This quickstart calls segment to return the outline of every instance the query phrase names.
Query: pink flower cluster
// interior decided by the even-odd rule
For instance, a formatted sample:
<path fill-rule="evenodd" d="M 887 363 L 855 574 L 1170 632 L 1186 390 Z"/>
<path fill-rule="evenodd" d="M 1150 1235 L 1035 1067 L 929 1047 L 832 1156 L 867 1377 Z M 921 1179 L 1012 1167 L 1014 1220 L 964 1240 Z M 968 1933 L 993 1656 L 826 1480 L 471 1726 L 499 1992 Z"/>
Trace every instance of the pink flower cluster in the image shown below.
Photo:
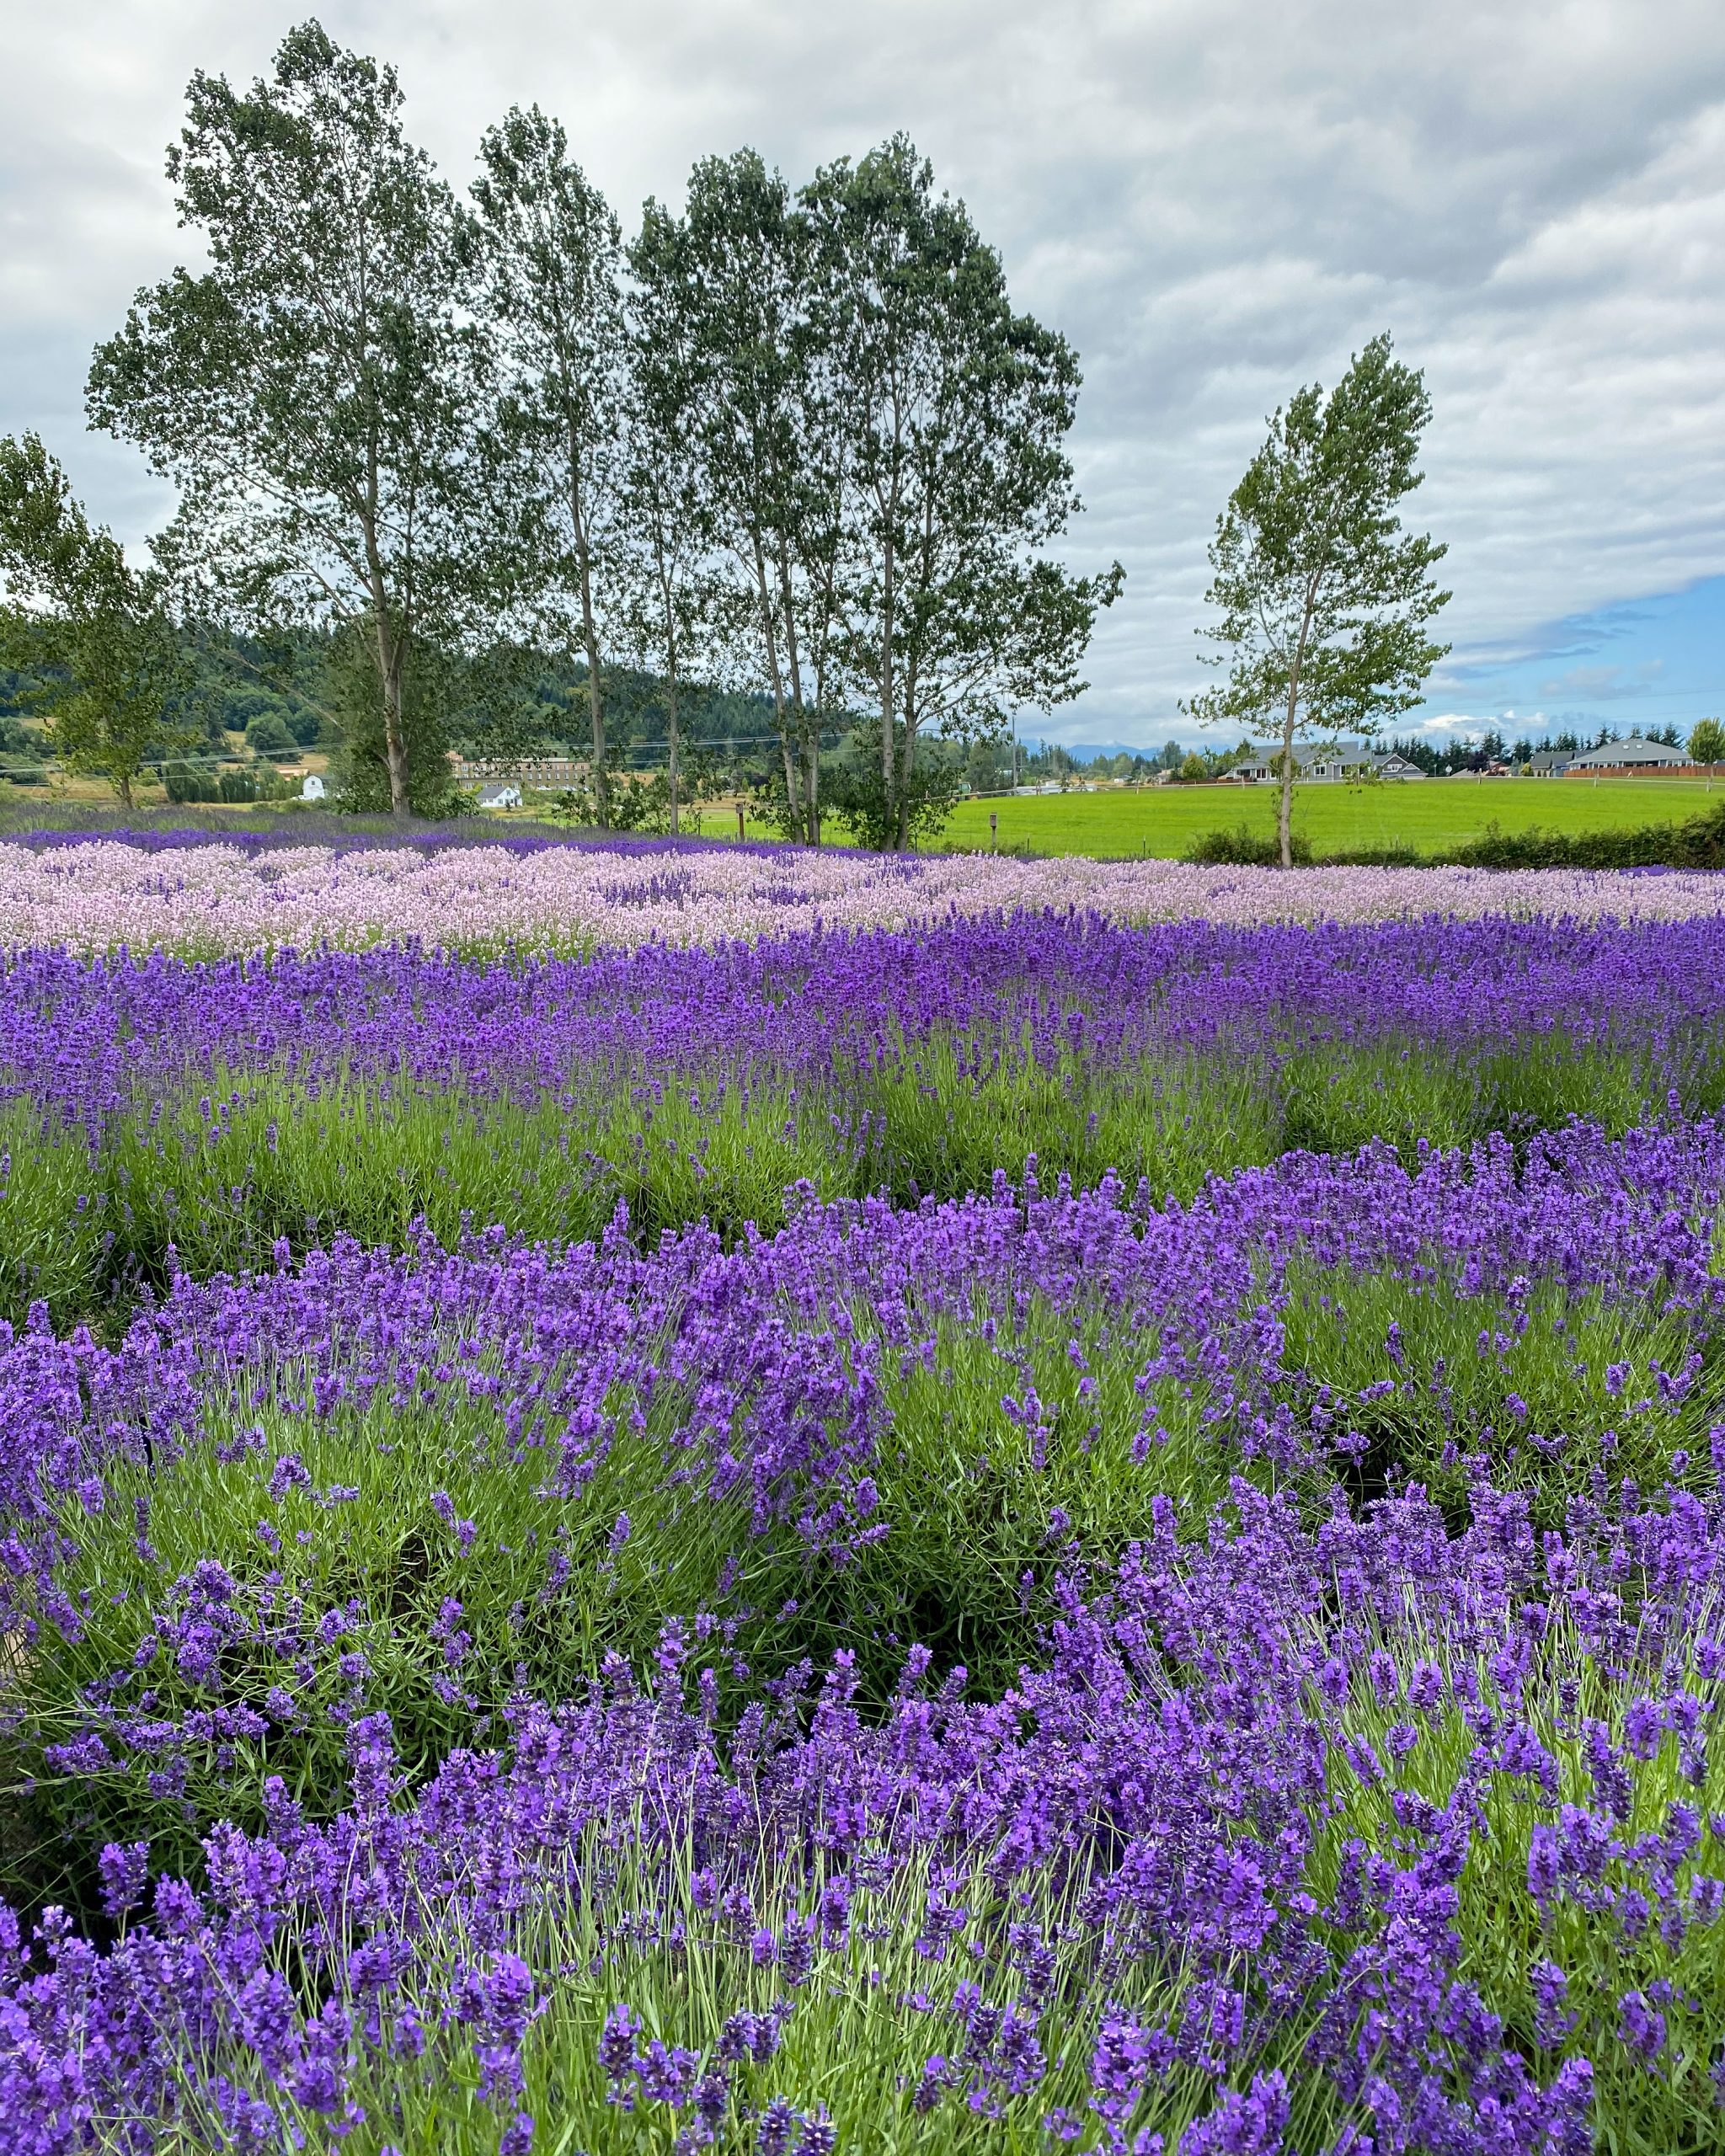
<path fill-rule="evenodd" d="M 413 940 L 446 948 L 635 947 L 646 942 L 703 943 L 814 928 L 895 929 L 1016 911 L 1084 910 L 1121 924 L 1193 918 L 1232 925 L 1370 921 L 1430 915 L 1673 921 L 1725 915 L 1725 879 L 1716 876 L 1431 869 L 1204 867 L 1161 861 L 1023 860 L 973 855 L 893 858 L 849 851 L 708 847 L 661 851 L 564 844 L 528 851 L 500 844 L 442 848 L 289 846 L 256 851 L 222 843 L 155 849 L 113 840 L 45 847 L 0 844 L 0 948 L 57 947 L 81 953 L 158 947 L 202 956 L 327 944 L 346 948 Z"/>

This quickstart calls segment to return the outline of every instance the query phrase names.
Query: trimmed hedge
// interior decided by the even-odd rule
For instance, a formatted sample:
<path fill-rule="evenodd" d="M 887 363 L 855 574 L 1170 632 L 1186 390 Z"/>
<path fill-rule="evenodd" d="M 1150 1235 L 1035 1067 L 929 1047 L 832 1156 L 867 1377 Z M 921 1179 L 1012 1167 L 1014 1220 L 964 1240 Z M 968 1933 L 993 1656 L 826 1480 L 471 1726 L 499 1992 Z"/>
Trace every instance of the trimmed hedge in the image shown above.
<path fill-rule="evenodd" d="M 1503 833 L 1493 820 L 1482 836 L 1447 857 L 1455 864 L 1512 869 L 1558 867 L 1611 869 L 1653 867 L 1703 870 L 1725 870 L 1725 801 L 1718 806 L 1680 824 L 1654 825 L 1571 835 L 1531 828 L 1518 834 Z"/>
<path fill-rule="evenodd" d="M 1725 802 L 1681 824 L 1664 824 L 1570 835 L 1535 828 L 1508 834 L 1493 820 L 1480 837 L 1447 852 L 1422 855 L 1406 846 L 1345 851 L 1319 856 L 1297 835 L 1291 843 L 1295 866 L 1466 866 L 1508 870 L 1545 868 L 1613 869 L 1659 867 L 1693 870 L 1725 870 Z M 1231 830 L 1212 831 L 1197 840 L 1185 859 L 1203 865 L 1277 865 L 1279 857 L 1276 838 L 1252 832 L 1243 823 Z"/>
<path fill-rule="evenodd" d="M 162 774 L 168 801 L 176 805 L 219 803 L 231 804 L 282 801 L 298 796 L 298 783 L 265 766 L 230 767 L 216 770 L 177 760 L 163 764 Z"/>

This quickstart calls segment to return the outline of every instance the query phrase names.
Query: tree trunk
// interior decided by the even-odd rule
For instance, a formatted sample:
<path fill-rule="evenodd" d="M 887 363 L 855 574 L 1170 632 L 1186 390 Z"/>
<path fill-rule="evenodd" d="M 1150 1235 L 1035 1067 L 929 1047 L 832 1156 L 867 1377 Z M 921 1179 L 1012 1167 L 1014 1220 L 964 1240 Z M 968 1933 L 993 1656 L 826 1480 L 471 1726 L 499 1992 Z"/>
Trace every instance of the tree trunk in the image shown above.
<path fill-rule="evenodd" d="M 895 730 L 893 648 L 895 595 L 895 561 L 891 530 L 889 524 L 884 547 L 884 562 L 880 684 L 883 774 L 885 815 L 895 819 L 897 811 L 896 763 Z"/>
<path fill-rule="evenodd" d="M 761 624 L 775 706 L 776 722 L 787 787 L 787 816 L 793 835 L 800 828 L 801 814 L 796 767 L 793 760 L 787 720 L 783 683 L 764 557 L 757 533 L 754 543 L 758 597 L 761 611 Z"/>
<path fill-rule="evenodd" d="M 662 531 L 655 523 L 654 539 L 655 567 L 664 616 L 666 659 L 669 816 L 670 835 L 674 837 L 679 834 L 679 664 L 675 600 L 665 563 Z"/>
<path fill-rule="evenodd" d="M 122 808 L 129 815 L 133 807 L 133 799 L 131 788 L 131 776 L 129 771 L 123 768 L 118 771 L 115 781 Z"/>
<path fill-rule="evenodd" d="M 679 722 L 678 684 L 675 645 L 673 642 L 669 648 L 667 685 L 667 727 L 670 830 L 672 836 L 677 836 L 679 830 Z"/>
<path fill-rule="evenodd" d="M 1294 766 L 1294 738 L 1305 651 L 1307 646 L 1316 595 L 1316 580 L 1309 583 L 1298 644 L 1291 668 L 1283 732 L 1283 750 L 1278 830 L 1280 866 L 1285 870 L 1291 868 L 1291 807 Z"/>
<path fill-rule="evenodd" d="M 895 830 L 895 851 L 903 851 L 909 844 L 908 819 L 910 795 L 914 769 L 918 686 L 914 658 L 905 672 L 905 730 L 898 757 Z"/>
<path fill-rule="evenodd" d="M 405 637 L 392 621 L 378 538 L 379 485 L 375 428 L 368 438 L 366 493 L 363 528 L 367 578 L 377 644 L 386 764 L 393 819 L 408 819 L 412 814 L 409 788 L 409 763 L 403 717 L 403 677 Z"/>
<path fill-rule="evenodd" d="M 390 814 L 395 819 L 409 819 L 412 814 L 409 789 L 409 766 L 403 716 L 403 640 L 395 634 L 388 621 L 387 606 L 374 597 L 377 650 L 384 736 L 384 754 L 390 793 Z"/>
<path fill-rule="evenodd" d="M 780 728 L 780 742 L 787 791 L 787 821 L 792 835 L 794 840 L 800 832 L 802 818 L 797 761 L 793 754 L 789 734 L 782 719 Z"/>
<path fill-rule="evenodd" d="M 607 749 L 600 675 L 600 657 L 596 637 L 589 617 L 584 624 L 584 646 L 588 671 L 595 803 L 600 827 L 607 830 L 610 825 L 610 791 L 606 757 Z"/>
<path fill-rule="evenodd" d="M 1297 691 L 1291 687 L 1283 729 L 1278 827 L 1279 862 L 1284 870 L 1291 867 L 1291 807 L 1294 761 L 1294 730 Z"/>
<path fill-rule="evenodd" d="M 791 706 L 800 756 L 809 757 L 808 718 L 801 688 L 800 661 L 787 547 L 782 536 L 777 552 L 782 602 L 784 611 L 787 659 L 791 691 Z M 815 798 L 811 765 L 805 802 L 792 818 L 793 834 L 811 846 L 816 842 Z"/>
<path fill-rule="evenodd" d="M 572 426 L 569 439 L 569 507 L 578 564 L 582 623 L 582 645 L 587 664 L 591 733 L 593 784 L 597 817 L 601 830 L 610 827 L 610 798 L 606 742 L 601 676 L 601 659 L 592 598 L 591 551 L 580 496 L 579 443 Z"/>

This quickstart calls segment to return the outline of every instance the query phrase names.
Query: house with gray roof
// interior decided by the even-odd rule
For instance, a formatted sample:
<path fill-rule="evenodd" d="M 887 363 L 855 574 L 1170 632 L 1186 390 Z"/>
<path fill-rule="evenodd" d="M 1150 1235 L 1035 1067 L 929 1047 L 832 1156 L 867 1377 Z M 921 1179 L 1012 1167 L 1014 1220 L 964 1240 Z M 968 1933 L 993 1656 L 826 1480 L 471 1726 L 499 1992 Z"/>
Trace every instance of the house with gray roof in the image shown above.
<path fill-rule="evenodd" d="M 1375 749 L 1356 740 L 1324 743 L 1295 743 L 1293 752 L 1296 782 L 1343 782 L 1375 776 L 1394 779 L 1424 777 L 1418 767 L 1394 752 Z M 1226 776 L 1236 782 L 1274 784 L 1280 782 L 1280 747 L 1269 747 L 1254 752 L 1253 756 L 1236 765 Z"/>
<path fill-rule="evenodd" d="M 1568 773 L 1586 772 L 1597 774 L 1680 769 L 1689 766 L 1691 760 L 1685 750 L 1637 737 L 1613 742 L 1570 758 Z"/>

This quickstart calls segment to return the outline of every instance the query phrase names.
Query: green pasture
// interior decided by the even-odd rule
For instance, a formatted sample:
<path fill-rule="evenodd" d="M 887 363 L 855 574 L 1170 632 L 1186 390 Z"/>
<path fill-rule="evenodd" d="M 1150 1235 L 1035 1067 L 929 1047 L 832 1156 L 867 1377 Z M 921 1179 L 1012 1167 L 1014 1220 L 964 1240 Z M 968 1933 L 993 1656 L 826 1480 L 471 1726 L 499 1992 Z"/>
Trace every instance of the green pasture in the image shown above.
<path fill-rule="evenodd" d="M 1509 833 L 1537 827 L 1571 835 L 1692 818 L 1710 803 L 1706 782 L 1654 779 L 1553 780 L 1446 778 L 1346 786 L 1314 782 L 1295 786 L 1293 825 L 1318 854 L 1403 846 L 1435 855 L 1479 837 L 1493 820 Z M 1201 785 L 965 800 L 958 804 L 940 843 L 946 851 L 986 850 L 991 845 L 990 815 L 997 814 L 999 847 L 1048 855 L 1180 858 L 1204 834 L 1241 825 L 1268 836 L 1275 828 L 1277 795 L 1274 787 Z"/>

